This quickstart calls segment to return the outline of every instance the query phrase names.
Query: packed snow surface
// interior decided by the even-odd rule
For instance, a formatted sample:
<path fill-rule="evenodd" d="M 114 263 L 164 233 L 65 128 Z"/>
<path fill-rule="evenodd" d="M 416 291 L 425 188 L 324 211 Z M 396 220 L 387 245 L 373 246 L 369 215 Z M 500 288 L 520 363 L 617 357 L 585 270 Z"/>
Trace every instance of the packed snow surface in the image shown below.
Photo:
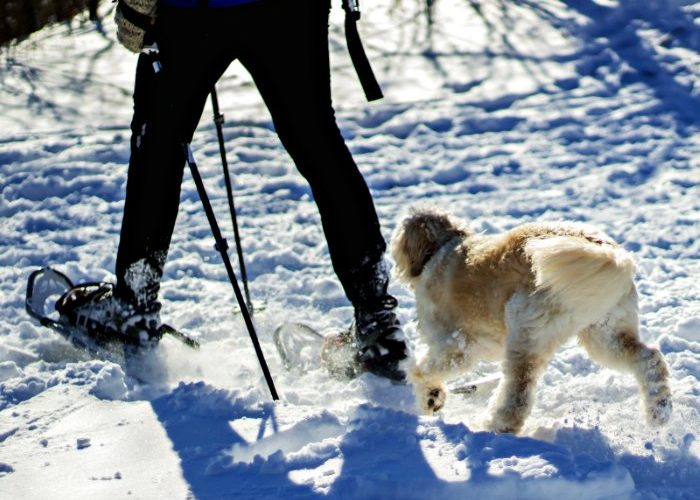
<path fill-rule="evenodd" d="M 387 98 L 377 103 L 365 103 L 344 46 L 340 8 L 332 13 L 331 42 L 334 93 L 339 124 L 372 191 L 387 239 L 408 206 L 429 204 L 449 210 L 481 232 L 496 233 L 528 221 L 567 219 L 594 224 L 619 242 L 637 258 L 642 340 L 660 348 L 670 368 L 675 409 L 669 425 L 656 430 L 645 426 L 633 377 L 599 367 L 573 341 L 558 352 L 541 380 L 534 409 L 520 436 L 485 432 L 486 407 L 499 366 L 483 363 L 472 376 L 486 381 L 475 394 L 452 394 L 440 415 L 426 418 L 417 409 L 410 389 L 366 374 L 353 381 L 337 381 L 319 369 L 286 371 L 271 341 L 275 326 L 290 319 L 310 323 L 327 334 L 348 324 L 353 314 L 332 271 L 311 192 L 279 143 L 268 115 L 247 75 L 234 63 L 218 86 L 252 295 L 259 306 L 254 318 L 282 400 L 272 404 L 190 176 L 184 178 L 180 213 L 162 287 L 163 319 L 195 336 L 203 346 L 198 353 L 166 340 L 135 374 L 129 367 L 88 358 L 56 335 L 30 321 L 24 310 L 25 283 L 31 270 L 52 264 L 76 281 L 112 279 L 129 155 L 131 88 L 136 59 L 117 44 L 106 1 L 104 29 L 82 20 L 46 28 L 0 53 L 0 498 L 563 498 L 700 498 L 700 129 L 700 4 L 678 0 L 437 1 L 429 16 L 423 3 L 367 1 L 360 29 Z M 214 125 L 207 108 L 192 145 L 223 228 L 231 233 Z M 419 355 L 412 293 L 392 283 L 412 346 Z"/>

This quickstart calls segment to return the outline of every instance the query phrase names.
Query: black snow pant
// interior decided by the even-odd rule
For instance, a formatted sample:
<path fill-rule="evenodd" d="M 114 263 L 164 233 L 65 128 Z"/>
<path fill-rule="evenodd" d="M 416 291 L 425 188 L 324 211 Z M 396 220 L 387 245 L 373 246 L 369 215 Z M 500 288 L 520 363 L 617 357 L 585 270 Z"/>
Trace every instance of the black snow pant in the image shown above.
<path fill-rule="evenodd" d="M 219 9 L 167 9 L 160 12 L 155 34 L 160 50 L 161 71 L 154 72 L 152 56 L 142 54 L 138 62 L 134 95 L 131 148 L 124 213 L 116 265 L 117 294 L 138 306 L 147 306 L 156 300 L 165 261 L 177 215 L 185 160 L 182 144 L 190 142 L 212 88 L 233 60 L 238 59 L 250 73 L 271 114 L 276 131 L 299 171 L 309 183 L 319 210 L 333 265 L 349 299 L 355 305 L 369 294 L 386 292 L 386 282 L 378 284 L 372 275 L 386 248 L 369 190 L 351 155 L 337 126 L 331 101 L 328 41 L 329 0 L 260 0 L 254 3 Z"/>

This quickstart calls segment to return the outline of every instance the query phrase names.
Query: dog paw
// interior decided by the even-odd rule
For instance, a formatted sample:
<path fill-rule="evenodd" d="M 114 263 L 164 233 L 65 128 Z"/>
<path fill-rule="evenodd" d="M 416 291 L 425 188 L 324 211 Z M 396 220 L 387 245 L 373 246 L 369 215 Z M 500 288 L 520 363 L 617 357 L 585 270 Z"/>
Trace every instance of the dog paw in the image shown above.
<path fill-rule="evenodd" d="M 507 434 L 505 433 L 513 434 L 517 434 L 518 428 L 517 430 L 514 426 L 502 423 L 498 423 L 491 421 L 487 425 L 488 430 L 497 434 Z"/>
<path fill-rule="evenodd" d="M 511 409 L 499 409 L 488 421 L 486 427 L 492 432 L 501 434 L 506 433 L 517 434 L 521 429 L 523 425 L 523 418 L 519 417 L 517 413 Z"/>
<path fill-rule="evenodd" d="M 660 426 L 665 424 L 669 421 L 672 414 L 672 403 L 670 397 L 664 397 L 659 399 L 649 406 L 648 411 L 649 421 L 652 426 Z"/>
<path fill-rule="evenodd" d="M 444 387 L 433 387 L 424 388 L 422 392 L 421 402 L 422 410 L 427 414 L 434 414 L 443 408 L 446 400 L 446 391 Z"/>

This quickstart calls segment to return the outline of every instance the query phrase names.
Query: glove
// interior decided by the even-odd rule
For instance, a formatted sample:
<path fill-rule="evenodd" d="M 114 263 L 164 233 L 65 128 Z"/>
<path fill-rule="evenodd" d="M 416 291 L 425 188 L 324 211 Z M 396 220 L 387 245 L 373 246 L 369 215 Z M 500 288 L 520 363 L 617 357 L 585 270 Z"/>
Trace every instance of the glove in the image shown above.
<path fill-rule="evenodd" d="M 144 39 L 148 30 L 155 22 L 157 0 L 119 0 L 115 14 L 115 22 L 117 25 L 117 37 L 119 42 L 130 51 L 137 53 L 141 51 L 144 45 Z"/>

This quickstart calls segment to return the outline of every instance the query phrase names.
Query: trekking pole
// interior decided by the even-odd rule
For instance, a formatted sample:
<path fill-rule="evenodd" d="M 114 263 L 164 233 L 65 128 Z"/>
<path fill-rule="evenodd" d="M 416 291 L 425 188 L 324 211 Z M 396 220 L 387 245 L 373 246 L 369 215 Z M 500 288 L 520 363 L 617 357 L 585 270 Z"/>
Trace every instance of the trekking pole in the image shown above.
<path fill-rule="evenodd" d="M 227 252 L 228 246 L 226 241 L 222 235 L 214 214 L 213 209 L 206 191 L 189 143 L 183 143 L 183 150 L 208 220 L 216 243 L 215 247 L 220 253 L 225 265 L 228 276 L 232 286 L 245 323 L 273 400 L 280 400 L 273 382 L 273 380 L 266 362 L 250 315 L 247 307 L 245 303 Z"/>
<path fill-rule="evenodd" d="M 255 314 L 250 296 L 246 269 L 244 261 L 242 247 L 237 219 L 232 186 L 227 160 L 223 133 L 224 115 L 220 113 L 216 87 L 214 86 L 211 92 L 211 98 L 213 110 L 214 120 L 216 127 L 220 153 L 222 161 L 224 176 L 234 235 L 241 278 L 247 306 L 251 315 Z"/>

